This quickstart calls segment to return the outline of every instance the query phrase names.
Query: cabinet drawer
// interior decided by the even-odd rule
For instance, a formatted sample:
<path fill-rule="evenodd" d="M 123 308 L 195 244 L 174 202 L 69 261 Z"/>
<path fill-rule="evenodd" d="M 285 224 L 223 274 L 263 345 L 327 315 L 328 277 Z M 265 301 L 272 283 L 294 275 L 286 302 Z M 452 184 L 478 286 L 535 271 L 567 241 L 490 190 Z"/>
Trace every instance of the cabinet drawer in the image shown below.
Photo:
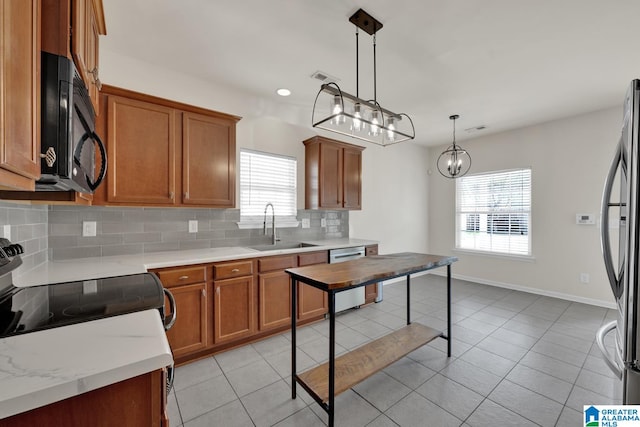
<path fill-rule="evenodd" d="M 253 261 L 239 261 L 237 262 L 232 262 L 216 264 L 213 265 L 213 274 L 215 280 L 244 276 L 253 274 Z"/>
<path fill-rule="evenodd" d="M 289 268 L 295 267 L 296 260 L 294 255 L 287 255 L 285 256 L 277 256 L 260 259 L 258 261 L 258 269 L 260 273 L 270 271 L 279 270 L 283 270 Z"/>
<path fill-rule="evenodd" d="M 164 286 L 169 287 L 187 284 L 206 282 L 206 269 L 203 265 L 198 267 L 189 267 L 158 271 L 155 272 Z"/>
<path fill-rule="evenodd" d="M 311 265 L 328 263 L 328 251 L 323 251 L 319 252 L 315 252 L 299 254 L 298 257 L 298 266 L 302 267 L 303 266 Z"/>
<path fill-rule="evenodd" d="M 378 253 L 378 246 L 376 245 L 371 245 L 373 246 L 368 246 L 365 248 L 365 252 L 366 256 L 373 255 L 377 255 Z"/>

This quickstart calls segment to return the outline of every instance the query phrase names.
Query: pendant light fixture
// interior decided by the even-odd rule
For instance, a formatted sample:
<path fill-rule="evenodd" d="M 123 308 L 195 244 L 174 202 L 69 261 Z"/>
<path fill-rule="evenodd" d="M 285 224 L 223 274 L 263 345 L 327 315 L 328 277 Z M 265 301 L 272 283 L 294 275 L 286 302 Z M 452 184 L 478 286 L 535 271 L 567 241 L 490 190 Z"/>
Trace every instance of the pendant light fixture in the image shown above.
<path fill-rule="evenodd" d="M 453 121 L 453 143 L 438 157 L 437 166 L 440 174 L 447 178 L 457 178 L 465 175 L 469 171 L 471 164 L 471 158 L 468 152 L 457 144 L 455 138 L 455 120 L 459 118 L 459 115 L 452 115 L 448 118 Z"/>
<path fill-rule="evenodd" d="M 406 113 L 394 113 L 382 107 L 377 101 L 376 84 L 376 32 L 382 28 L 382 24 L 361 8 L 348 19 L 356 26 L 356 95 L 354 96 L 341 90 L 339 86 L 334 82 L 323 84 L 315 99 L 312 116 L 312 126 L 338 133 L 383 146 L 389 145 L 415 138 L 415 129 L 411 119 Z M 358 38 L 360 28 L 373 37 L 373 100 L 365 100 L 360 98 L 359 91 L 359 53 Z"/>

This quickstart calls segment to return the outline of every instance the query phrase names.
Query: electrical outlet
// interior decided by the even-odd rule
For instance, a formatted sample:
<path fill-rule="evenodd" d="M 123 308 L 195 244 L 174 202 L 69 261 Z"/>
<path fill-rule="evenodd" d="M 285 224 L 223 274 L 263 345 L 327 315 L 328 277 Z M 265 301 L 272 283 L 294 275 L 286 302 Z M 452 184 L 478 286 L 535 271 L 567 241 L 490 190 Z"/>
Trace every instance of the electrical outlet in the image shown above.
<path fill-rule="evenodd" d="M 83 225 L 82 234 L 83 237 L 91 237 L 96 236 L 97 232 L 97 225 L 96 221 L 83 221 Z"/>
<path fill-rule="evenodd" d="M 326 222 L 326 218 L 321 218 L 321 226 L 322 228 L 326 228 L 327 224 Z"/>
<path fill-rule="evenodd" d="M 304 218 L 301 220 L 302 226 L 302 228 L 310 228 L 310 219 L 308 218 Z"/>
<path fill-rule="evenodd" d="M 590 282 L 590 275 L 587 273 L 580 273 L 580 282 L 584 284 L 586 284 Z"/>
<path fill-rule="evenodd" d="M 189 220 L 188 223 L 188 229 L 189 233 L 196 233 L 198 230 L 198 221 L 196 220 Z"/>

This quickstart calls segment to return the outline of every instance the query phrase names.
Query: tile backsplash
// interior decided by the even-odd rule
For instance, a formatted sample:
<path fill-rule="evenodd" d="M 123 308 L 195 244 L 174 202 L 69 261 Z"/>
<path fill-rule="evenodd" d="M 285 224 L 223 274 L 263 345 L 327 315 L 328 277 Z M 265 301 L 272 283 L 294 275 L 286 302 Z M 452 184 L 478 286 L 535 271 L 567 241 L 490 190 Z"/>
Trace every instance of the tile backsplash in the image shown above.
<path fill-rule="evenodd" d="M 58 260 L 76 258 L 144 253 L 161 251 L 208 248 L 213 247 L 258 245 L 269 243 L 271 236 L 264 236 L 261 229 L 239 229 L 237 223 L 240 219 L 240 209 L 157 208 L 138 208 L 65 206 L 53 205 L 48 207 L 48 260 Z M 306 218 L 310 220 L 310 228 L 279 228 L 276 233 L 284 241 L 311 240 L 348 237 L 349 223 L 349 211 L 323 211 L 299 210 L 297 216 L 299 221 Z M 96 237 L 82 237 L 83 221 L 96 221 Z M 188 233 L 188 220 L 198 220 L 198 232 Z M 321 218 L 326 219 L 326 227 L 321 226 Z"/>
<path fill-rule="evenodd" d="M 42 205 L 14 204 L 14 203 L 0 202 L 0 227 L 6 225 L 10 225 L 11 241 L 14 243 L 19 243 L 25 248 L 25 253 L 21 256 L 23 263 L 15 273 L 19 275 L 47 261 L 48 253 L 48 206 Z"/>

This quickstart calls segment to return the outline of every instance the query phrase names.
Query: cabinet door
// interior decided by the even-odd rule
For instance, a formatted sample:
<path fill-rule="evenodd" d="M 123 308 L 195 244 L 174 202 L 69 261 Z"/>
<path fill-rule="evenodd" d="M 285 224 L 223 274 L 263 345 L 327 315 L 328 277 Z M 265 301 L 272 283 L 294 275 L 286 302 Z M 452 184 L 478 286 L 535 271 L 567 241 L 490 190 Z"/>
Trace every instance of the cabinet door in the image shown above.
<path fill-rule="evenodd" d="M 306 284 L 298 283 L 297 288 L 298 295 L 297 302 L 298 311 L 297 316 L 297 320 L 303 320 L 320 317 L 327 313 L 328 309 L 328 298 L 327 293 L 323 291 Z M 316 252 L 298 254 L 298 265 L 301 267 L 311 265 L 328 263 L 328 251 Z"/>
<path fill-rule="evenodd" d="M 169 289 L 176 301 L 176 320 L 173 326 L 167 333 L 167 337 L 173 353 L 174 357 L 178 357 L 206 348 L 207 324 L 206 283 L 195 284 L 172 287 Z"/>
<path fill-rule="evenodd" d="M 96 114 L 99 115 L 99 91 L 100 87 L 99 72 L 99 37 L 100 33 L 96 9 L 94 1 L 89 1 L 87 5 L 88 11 L 86 18 L 85 45 L 86 65 L 88 72 L 86 83 L 90 98 Z"/>
<path fill-rule="evenodd" d="M 156 427 L 161 427 L 163 415 L 166 411 L 165 375 L 162 371 L 156 370 L 68 398 L 11 417 L 0 419 L 0 427 L 31 426 L 47 426 L 84 427 L 89 426 L 112 427 L 137 427 L 141 426 Z"/>
<path fill-rule="evenodd" d="M 262 331 L 290 324 L 291 320 L 291 291 L 289 275 L 283 271 L 276 271 L 274 272 L 259 274 L 259 330 Z"/>
<path fill-rule="evenodd" d="M 373 283 L 375 284 L 365 285 L 365 304 L 371 303 L 375 301 L 378 295 L 378 283 Z M 370 245 L 365 247 L 365 256 L 378 255 L 378 245 Z"/>
<path fill-rule="evenodd" d="M 40 177 L 40 0 L 3 0 L 0 4 L 0 168 L 0 186 L 6 188 L 31 190 L 35 188 L 34 180 Z"/>
<path fill-rule="evenodd" d="M 107 140 L 108 162 L 107 202 L 175 205 L 176 171 L 175 157 L 176 145 L 176 111 L 171 108 L 146 102 L 115 96 L 108 96 Z"/>
<path fill-rule="evenodd" d="M 233 208 L 235 204 L 235 164 L 236 160 L 235 137 L 235 122 L 208 116 L 184 112 L 183 117 L 183 195 L 182 204 L 188 204 L 207 205 Z"/>
<path fill-rule="evenodd" d="M 224 342 L 231 341 L 252 335 L 256 331 L 255 322 L 255 285 L 253 276 L 246 276 L 237 278 L 214 281 L 214 340 L 216 344 Z"/>
<path fill-rule="evenodd" d="M 353 150 L 348 148 L 344 148 L 343 157 L 343 206 L 345 209 L 356 210 L 361 209 L 361 182 L 362 170 L 361 166 L 362 152 L 359 150 Z"/>
<path fill-rule="evenodd" d="M 343 191 L 342 175 L 343 163 L 343 149 L 339 146 L 328 143 L 320 143 L 319 179 L 320 201 L 319 207 L 328 209 L 333 208 L 343 208 Z"/>

